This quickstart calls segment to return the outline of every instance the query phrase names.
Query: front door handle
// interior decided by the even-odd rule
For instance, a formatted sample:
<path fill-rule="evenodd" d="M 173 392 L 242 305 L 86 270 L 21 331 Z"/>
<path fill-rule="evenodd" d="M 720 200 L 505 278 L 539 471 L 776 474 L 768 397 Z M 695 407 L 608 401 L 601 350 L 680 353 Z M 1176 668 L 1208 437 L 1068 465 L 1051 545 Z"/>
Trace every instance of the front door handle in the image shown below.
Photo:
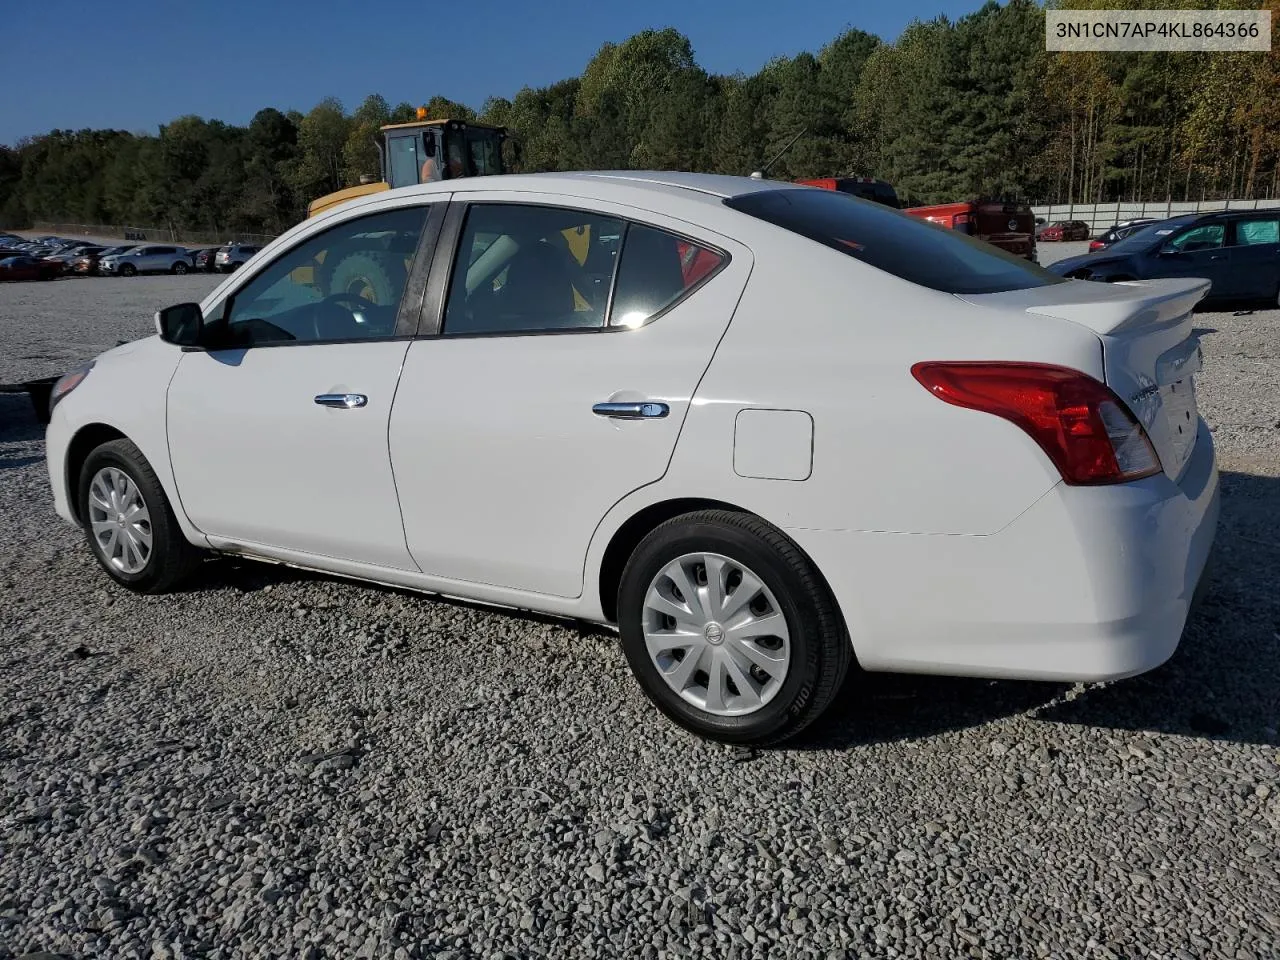
<path fill-rule="evenodd" d="M 349 409 L 363 407 L 368 403 L 368 397 L 362 394 L 346 393 L 344 394 L 322 394 L 315 397 L 314 402 L 319 405 L 343 409 Z"/>
<path fill-rule="evenodd" d="M 1222 260 L 1227 258 L 1227 254 L 1211 254 L 1209 257 L 1210 260 Z"/>
<path fill-rule="evenodd" d="M 639 402 L 606 402 L 596 403 L 591 410 L 597 415 L 617 419 L 654 419 L 667 417 L 670 407 L 665 403 L 653 401 L 641 401 Z"/>

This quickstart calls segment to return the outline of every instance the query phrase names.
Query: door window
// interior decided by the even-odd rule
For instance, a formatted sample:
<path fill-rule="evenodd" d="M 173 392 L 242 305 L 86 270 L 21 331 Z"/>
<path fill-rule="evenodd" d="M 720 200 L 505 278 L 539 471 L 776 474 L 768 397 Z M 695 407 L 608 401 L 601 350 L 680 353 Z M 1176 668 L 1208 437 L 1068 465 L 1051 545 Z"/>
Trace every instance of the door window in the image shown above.
<path fill-rule="evenodd" d="M 418 184 L 419 180 L 419 169 L 421 165 L 417 148 L 418 138 L 416 132 L 411 134 L 393 137 L 388 140 L 388 163 L 390 170 L 390 186 L 394 188 Z"/>
<path fill-rule="evenodd" d="M 1236 239 L 1237 245 L 1280 244 L 1280 219 L 1274 220 L 1241 220 L 1236 223 Z"/>
<path fill-rule="evenodd" d="M 444 335 L 462 335 L 541 332 L 603 328 L 616 259 L 609 244 L 622 234 L 622 221 L 582 210 L 518 204 L 474 204 L 469 209 L 452 272 L 443 328 Z"/>
<path fill-rule="evenodd" d="M 387 211 L 340 224 L 309 239 L 278 256 L 236 292 L 228 302 L 220 321 L 210 326 L 213 342 L 235 348 L 286 343 L 366 340 L 393 336 L 400 302 L 427 214 L 427 207 L 417 206 Z"/>
<path fill-rule="evenodd" d="M 672 305 L 722 264 L 725 258 L 718 252 L 658 229 L 638 224 L 630 224 L 625 237 L 610 320 L 611 325 L 632 328 L 640 326 Z"/>
<path fill-rule="evenodd" d="M 1217 223 L 1195 227 L 1169 241 L 1165 248 L 1177 252 L 1191 252 L 1203 250 L 1220 248 L 1224 246 L 1225 232 L 1225 224 Z"/>

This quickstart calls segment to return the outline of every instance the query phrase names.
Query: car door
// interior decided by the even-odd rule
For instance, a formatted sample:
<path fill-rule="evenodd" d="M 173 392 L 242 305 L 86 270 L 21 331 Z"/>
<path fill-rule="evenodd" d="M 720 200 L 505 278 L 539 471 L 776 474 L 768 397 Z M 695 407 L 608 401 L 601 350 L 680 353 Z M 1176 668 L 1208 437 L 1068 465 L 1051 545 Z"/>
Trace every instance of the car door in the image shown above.
<path fill-rule="evenodd" d="M 692 396 L 744 289 L 752 258 L 745 247 L 708 231 L 622 206 L 562 197 L 530 205 L 526 195 L 494 193 L 483 203 L 452 203 L 429 285 L 439 299 L 423 313 L 426 332 L 409 349 L 391 418 L 390 443 L 409 547 L 421 571 L 432 576 L 569 598 L 581 595 L 587 547 L 599 522 L 620 498 L 663 477 Z M 714 269 L 693 275 L 707 264 L 690 246 L 718 259 Z"/>
<path fill-rule="evenodd" d="M 418 314 L 421 296 L 401 310 L 405 290 L 427 267 L 415 259 L 418 247 L 429 248 L 444 208 L 437 202 L 393 205 L 349 218 L 306 237 L 244 275 L 224 300 L 211 306 L 202 350 L 184 353 L 168 390 L 168 434 L 172 464 L 182 505 L 194 525 L 216 541 L 261 546 L 397 569 L 415 569 L 405 543 L 387 445 L 388 418 L 403 360 Z"/>
<path fill-rule="evenodd" d="M 1232 254 L 1226 244 L 1226 223 L 1221 220 L 1209 223 L 1194 225 L 1168 237 L 1150 260 L 1150 276 L 1155 277 L 1192 277 L 1209 279 L 1212 284 L 1208 296 L 1214 298 L 1231 296 L 1230 258 Z"/>
<path fill-rule="evenodd" d="M 1234 235 L 1231 250 L 1231 274 L 1233 295 L 1242 299 L 1262 299 L 1275 300 L 1280 286 L 1280 211 L 1266 216 L 1242 217 L 1232 224 Z"/>

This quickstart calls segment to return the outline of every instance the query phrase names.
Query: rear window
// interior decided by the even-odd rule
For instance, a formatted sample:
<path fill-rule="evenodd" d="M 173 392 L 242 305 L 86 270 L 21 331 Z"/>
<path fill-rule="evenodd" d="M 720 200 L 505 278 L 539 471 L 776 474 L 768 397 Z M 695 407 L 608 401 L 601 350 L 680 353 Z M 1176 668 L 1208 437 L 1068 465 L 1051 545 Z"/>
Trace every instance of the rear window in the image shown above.
<path fill-rule="evenodd" d="M 785 189 L 758 192 L 725 199 L 725 205 L 796 233 L 912 283 L 951 294 L 981 294 L 1044 286 L 1066 280 L 1033 263 L 980 240 L 836 191 Z"/>

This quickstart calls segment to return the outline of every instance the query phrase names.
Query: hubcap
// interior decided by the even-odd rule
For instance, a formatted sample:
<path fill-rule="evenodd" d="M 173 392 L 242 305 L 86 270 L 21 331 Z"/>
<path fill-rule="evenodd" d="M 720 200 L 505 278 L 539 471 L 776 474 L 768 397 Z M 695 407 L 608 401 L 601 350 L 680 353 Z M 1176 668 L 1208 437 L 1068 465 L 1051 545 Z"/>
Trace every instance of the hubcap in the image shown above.
<path fill-rule="evenodd" d="M 739 716 L 758 711 L 775 697 L 787 675 L 791 653 L 787 623 L 773 594 L 749 568 L 723 555 L 705 553 L 685 554 L 666 565 L 652 581 L 646 594 L 642 618 L 647 652 L 662 678 L 681 698 L 701 710 L 717 716 Z"/>
<path fill-rule="evenodd" d="M 88 501 L 88 511 L 92 535 L 107 562 L 115 569 L 130 575 L 137 574 L 145 568 L 152 552 L 152 528 L 148 509 L 137 486 L 127 474 L 115 467 L 104 467 L 95 474 L 90 483 Z"/>

